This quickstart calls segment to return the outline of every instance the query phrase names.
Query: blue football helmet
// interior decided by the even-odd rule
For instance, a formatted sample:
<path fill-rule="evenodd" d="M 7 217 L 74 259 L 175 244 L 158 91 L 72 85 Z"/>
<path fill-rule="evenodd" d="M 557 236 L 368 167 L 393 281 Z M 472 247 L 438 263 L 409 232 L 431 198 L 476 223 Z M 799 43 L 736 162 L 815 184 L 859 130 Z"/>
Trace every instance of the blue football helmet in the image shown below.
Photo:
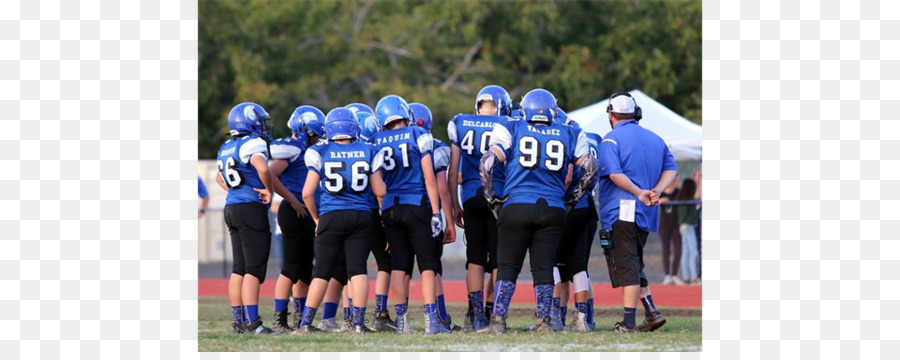
<path fill-rule="evenodd" d="M 538 88 L 530 91 L 524 95 L 521 104 L 520 113 L 525 121 L 551 123 L 557 118 L 557 106 L 555 97 L 549 91 Z"/>
<path fill-rule="evenodd" d="M 433 121 L 432 118 L 432 114 L 429 108 L 423 104 L 419 103 L 412 103 L 408 105 L 413 114 L 413 125 L 423 128 L 430 133 L 431 131 Z"/>
<path fill-rule="evenodd" d="M 378 123 L 373 114 L 363 111 L 359 111 L 355 113 L 359 125 L 360 131 L 360 139 L 366 142 L 369 142 L 377 132 L 381 131 L 381 129 L 378 125 Z"/>
<path fill-rule="evenodd" d="M 262 137 L 268 137 L 268 130 L 272 129 L 273 125 L 265 123 L 271 118 L 263 107 L 255 103 L 249 102 L 244 102 L 233 107 L 228 116 L 227 121 L 231 136 L 252 135 L 256 135 Z"/>
<path fill-rule="evenodd" d="M 399 120 L 405 120 L 409 121 L 411 117 L 411 112 L 408 104 L 402 97 L 395 95 L 388 95 L 381 99 L 376 106 L 375 115 L 380 125 L 385 128 L 392 123 Z"/>
<path fill-rule="evenodd" d="M 308 105 L 303 105 L 295 109 L 288 123 L 290 129 L 302 143 L 306 143 L 309 139 L 309 135 L 307 131 L 307 124 L 315 120 L 318 120 L 318 122 L 324 124 L 325 115 L 318 108 Z"/>
<path fill-rule="evenodd" d="M 320 110 L 313 108 L 317 111 L 312 111 L 316 116 L 309 116 L 300 118 L 303 121 L 308 140 L 312 140 L 314 138 L 318 138 L 317 142 L 325 139 L 326 132 L 325 127 L 325 123 L 326 117 Z"/>
<path fill-rule="evenodd" d="M 567 115 L 561 108 L 557 107 L 556 108 L 556 117 L 557 115 L 556 121 L 557 121 L 564 124 L 569 125 L 569 120 Z"/>
<path fill-rule="evenodd" d="M 374 110 L 372 108 L 365 104 L 361 103 L 352 103 L 345 106 L 343 106 L 349 109 L 353 112 L 355 113 L 360 111 L 367 112 L 371 114 L 374 114 Z"/>
<path fill-rule="evenodd" d="M 332 110 L 327 114 L 325 122 L 325 129 L 327 138 L 329 141 L 334 140 L 341 140 L 356 139 L 359 135 L 359 124 L 355 115 L 351 110 L 344 107 L 339 107 Z"/>
<path fill-rule="evenodd" d="M 507 116 L 511 116 L 512 101 L 507 91 L 503 88 L 497 85 L 488 85 L 480 90 L 476 97 L 476 105 L 475 112 L 477 115 L 481 102 L 486 101 L 492 101 L 497 108 L 498 113 L 493 115 Z"/>

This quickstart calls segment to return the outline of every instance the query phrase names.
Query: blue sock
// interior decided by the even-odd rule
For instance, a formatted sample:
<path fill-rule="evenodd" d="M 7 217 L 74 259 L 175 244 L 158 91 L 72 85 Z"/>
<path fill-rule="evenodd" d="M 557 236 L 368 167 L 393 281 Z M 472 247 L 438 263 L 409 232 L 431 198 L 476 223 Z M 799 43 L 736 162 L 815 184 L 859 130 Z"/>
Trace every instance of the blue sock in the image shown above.
<path fill-rule="evenodd" d="M 274 299 L 274 308 L 275 313 L 280 313 L 278 312 L 286 311 L 288 306 L 289 300 L 287 299 L 276 299 L 278 298 Z"/>
<path fill-rule="evenodd" d="M 293 304 L 294 306 L 294 311 L 295 313 L 302 314 L 304 310 L 305 306 L 306 299 L 305 297 L 301 297 L 299 298 L 294 298 Z"/>
<path fill-rule="evenodd" d="M 475 291 L 468 294 L 470 303 L 472 306 L 475 319 L 484 318 L 485 312 L 483 304 L 484 302 L 483 296 L 483 291 Z"/>
<path fill-rule="evenodd" d="M 655 304 L 654 304 L 652 299 L 652 295 L 648 295 L 645 297 L 641 298 L 641 301 L 644 307 L 646 315 L 647 314 L 648 315 L 656 310 Z"/>
<path fill-rule="evenodd" d="M 437 310 L 437 304 L 431 303 L 433 304 L 424 304 L 424 310 L 426 315 L 435 313 Z"/>
<path fill-rule="evenodd" d="M 245 311 L 248 325 L 255 321 L 258 316 L 258 305 L 245 305 Z"/>
<path fill-rule="evenodd" d="M 349 307 L 343 307 L 343 319 L 345 320 L 349 320 L 351 317 L 351 308 Z"/>
<path fill-rule="evenodd" d="M 587 303 L 586 322 L 589 324 L 594 324 L 594 300 L 593 298 L 589 298 Z"/>
<path fill-rule="evenodd" d="M 323 307 L 323 312 L 322 319 L 328 319 L 335 318 L 337 313 L 338 304 L 336 303 L 326 302 Z"/>
<path fill-rule="evenodd" d="M 233 306 L 231 307 L 232 311 L 234 324 L 240 325 L 244 323 L 244 317 L 243 306 L 238 305 L 240 306 Z"/>
<path fill-rule="evenodd" d="M 396 316 L 401 316 L 407 313 L 408 307 L 408 305 L 404 303 L 405 304 L 395 304 L 395 308 Z"/>
<path fill-rule="evenodd" d="M 375 301 L 375 310 L 378 311 L 387 311 L 387 303 L 388 295 L 382 295 L 376 294 Z"/>
<path fill-rule="evenodd" d="M 507 315 L 508 310 L 511 299 L 515 291 L 516 283 L 512 281 L 504 280 L 497 280 L 494 289 L 495 292 L 493 313 L 500 316 L 504 316 Z M 552 297 L 552 284 L 550 287 L 550 294 Z M 550 298 L 548 296 L 547 300 L 549 305 Z"/>
<path fill-rule="evenodd" d="M 438 309 L 440 316 L 441 319 L 445 319 L 449 316 L 447 312 L 445 302 L 445 298 L 443 294 L 438 296 L 437 297 L 437 303 Z"/>
<path fill-rule="evenodd" d="M 588 304 L 585 302 L 577 302 L 576 301 L 575 306 L 578 312 L 585 314 L 586 318 L 587 317 L 588 311 Z"/>
<path fill-rule="evenodd" d="M 624 317 L 623 321 L 626 327 L 630 329 L 634 329 L 635 326 L 636 308 L 631 308 L 625 307 L 624 310 Z"/>
<path fill-rule="evenodd" d="M 546 284 L 544 285 L 538 285 L 534 287 L 535 295 L 537 304 L 536 315 L 541 318 L 544 318 L 550 316 L 552 303 L 552 295 L 554 286 L 551 284 Z"/>
<path fill-rule="evenodd" d="M 564 327 L 566 323 L 567 309 L 568 309 L 567 306 L 561 306 L 559 309 L 562 325 L 563 323 Z"/>
<path fill-rule="evenodd" d="M 352 298 L 349 298 L 348 296 L 348 305 L 349 303 L 348 307 L 352 307 L 353 305 Z"/>
<path fill-rule="evenodd" d="M 364 307 L 359 307 L 353 306 L 351 311 L 352 313 L 352 326 L 363 326 L 364 324 L 366 308 Z"/>
<path fill-rule="evenodd" d="M 315 317 L 316 313 L 318 309 L 313 307 L 306 306 L 301 319 L 301 326 L 306 325 L 311 325 Z"/>

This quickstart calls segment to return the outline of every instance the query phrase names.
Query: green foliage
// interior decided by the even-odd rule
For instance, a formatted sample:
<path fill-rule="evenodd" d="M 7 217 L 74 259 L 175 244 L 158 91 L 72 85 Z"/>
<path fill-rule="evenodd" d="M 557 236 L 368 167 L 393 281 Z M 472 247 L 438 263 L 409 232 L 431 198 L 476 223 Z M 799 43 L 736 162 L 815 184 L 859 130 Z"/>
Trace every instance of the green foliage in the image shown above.
<path fill-rule="evenodd" d="M 698 124 L 701 119 L 701 1 L 650 1 L 642 0 L 603 2 L 533 1 L 353 1 L 201 1 L 199 32 L 199 147 L 200 158 L 212 158 L 227 133 L 225 118 L 233 105 L 246 100 L 261 103 L 275 119 L 277 137 L 289 135 L 285 123 L 295 107 L 306 104 L 317 106 L 324 112 L 355 101 L 373 106 L 384 95 L 397 94 L 412 102 L 423 102 L 434 112 L 434 136 L 446 140 L 446 123 L 454 114 L 474 111 L 474 93 L 487 84 L 502 85 L 518 101 L 528 90 L 542 86 L 556 95 L 563 109 L 573 110 L 599 101 L 616 91 L 638 88 Z"/>

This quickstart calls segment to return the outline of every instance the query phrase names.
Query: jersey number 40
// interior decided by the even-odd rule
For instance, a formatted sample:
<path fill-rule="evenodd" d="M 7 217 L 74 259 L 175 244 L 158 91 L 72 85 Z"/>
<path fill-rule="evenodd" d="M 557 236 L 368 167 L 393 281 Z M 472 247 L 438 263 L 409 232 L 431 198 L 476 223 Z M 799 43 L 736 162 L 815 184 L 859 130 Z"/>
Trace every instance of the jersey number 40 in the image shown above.
<path fill-rule="evenodd" d="M 474 155 L 475 147 L 475 130 L 469 129 L 465 134 L 462 139 L 460 143 L 460 147 L 465 151 L 467 155 Z M 479 153 L 477 154 L 482 154 L 488 150 L 491 138 L 491 131 L 483 131 L 480 137 L 480 145 L 478 145 Z"/>
<path fill-rule="evenodd" d="M 343 192 L 346 188 L 347 179 L 340 173 L 346 170 L 346 163 L 342 162 L 324 162 L 324 173 L 325 177 L 324 182 L 326 190 L 333 194 L 337 194 Z M 365 161 L 357 161 L 351 165 L 351 180 L 350 186 L 351 190 L 358 193 L 365 191 L 368 185 L 368 174 L 370 167 L 369 163 Z"/>
<path fill-rule="evenodd" d="M 518 144 L 518 151 L 520 155 L 518 159 L 519 164 L 524 168 L 530 170 L 536 169 L 541 162 L 542 156 L 544 159 L 543 164 L 546 169 L 555 172 L 561 170 L 564 165 L 565 147 L 562 141 L 554 139 L 550 140 L 545 143 L 542 152 L 541 143 L 535 138 L 530 136 L 526 136 L 519 139 Z"/>
<path fill-rule="evenodd" d="M 218 160 L 217 164 L 219 172 L 222 173 L 226 183 L 229 188 L 236 188 L 244 184 L 245 180 L 244 175 L 239 171 L 235 169 L 236 165 L 236 159 L 233 157 L 228 157 L 226 161 Z"/>

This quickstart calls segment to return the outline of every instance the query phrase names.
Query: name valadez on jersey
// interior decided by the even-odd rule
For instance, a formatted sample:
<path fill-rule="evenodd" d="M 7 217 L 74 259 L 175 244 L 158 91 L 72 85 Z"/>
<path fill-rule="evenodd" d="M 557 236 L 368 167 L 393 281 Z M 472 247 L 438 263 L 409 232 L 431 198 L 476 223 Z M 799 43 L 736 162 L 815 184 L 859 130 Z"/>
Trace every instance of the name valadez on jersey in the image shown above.
<path fill-rule="evenodd" d="M 330 158 L 335 159 L 358 158 L 366 158 L 365 152 L 361 151 L 329 151 Z"/>
<path fill-rule="evenodd" d="M 493 128 L 494 123 L 492 122 L 473 121 L 471 120 L 463 120 L 463 126 L 476 127 L 489 128 Z"/>
<path fill-rule="evenodd" d="M 536 127 L 532 125 L 528 125 L 527 127 L 529 131 L 536 133 L 539 133 L 545 135 L 553 135 L 557 136 L 561 135 L 561 133 L 559 129 L 549 128 L 542 128 Z"/>
<path fill-rule="evenodd" d="M 387 143 L 405 140 L 409 140 L 411 137 L 411 133 L 409 132 L 405 132 L 405 133 L 387 136 L 382 138 L 378 138 L 377 140 L 377 144 L 379 145 L 383 143 Z"/>

